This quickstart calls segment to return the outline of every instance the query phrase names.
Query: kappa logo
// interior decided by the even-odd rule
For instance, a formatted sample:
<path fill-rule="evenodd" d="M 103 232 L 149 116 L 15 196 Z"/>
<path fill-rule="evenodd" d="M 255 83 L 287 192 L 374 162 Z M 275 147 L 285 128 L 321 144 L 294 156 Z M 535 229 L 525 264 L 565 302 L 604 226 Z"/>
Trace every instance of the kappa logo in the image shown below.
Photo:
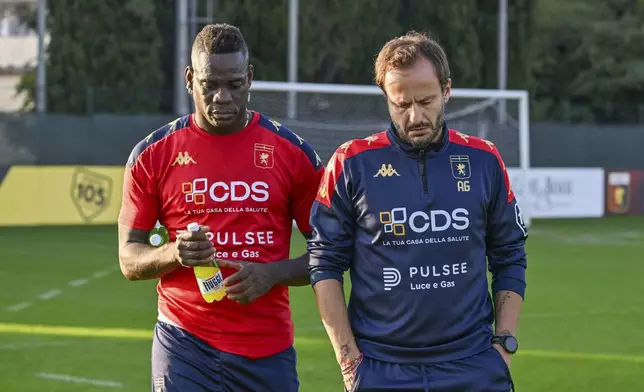
<path fill-rule="evenodd" d="M 460 132 L 456 132 L 456 135 L 460 137 L 465 143 L 469 143 L 469 138 L 471 137 Z"/>
<path fill-rule="evenodd" d="M 291 131 L 291 132 L 293 135 L 298 141 L 300 145 L 303 145 L 304 143 L 304 139 L 294 132 Z"/>
<path fill-rule="evenodd" d="M 494 151 L 494 147 L 495 147 L 494 143 L 484 139 L 483 138 L 483 142 L 489 147 L 491 151 Z"/>
<path fill-rule="evenodd" d="M 371 145 L 373 141 L 374 142 L 378 140 L 378 136 L 373 135 L 365 138 L 364 140 L 368 141 L 368 145 Z"/>
<path fill-rule="evenodd" d="M 381 168 L 378 171 L 374 176 L 375 177 L 382 176 L 380 177 L 385 177 L 400 176 L 398 172 L 395 170 L 391 164 L 382 164 Z"/>
<path fill-rule="evenodd" d="M 187 153 L 189 152 L 179 152 L 177 156 L 171 166 L 177 166 L 175 165 L 184 166 L 191 164 L 196 164 L 195 160 Z"/>
<path fill-rule="evenodd" d="M 339 149 L 343 151 L 344 153 L 348 153 L 347 152 L 353 142 L 353 140 L 350 140 L 340 145 Z"/>
<path fill-rule="evenodd" d="M 281 127 L 281 123 L 273 119 L 269 119 L 269 122 L 275 127 L 276 131 L 278 131 L 279 132 Z"/>

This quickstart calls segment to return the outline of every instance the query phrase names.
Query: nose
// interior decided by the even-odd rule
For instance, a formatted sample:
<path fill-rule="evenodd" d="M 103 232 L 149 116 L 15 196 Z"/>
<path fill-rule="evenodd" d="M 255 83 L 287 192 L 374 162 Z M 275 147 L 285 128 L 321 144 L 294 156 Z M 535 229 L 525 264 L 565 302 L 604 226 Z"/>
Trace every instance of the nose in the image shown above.
<path fill-rule="evenodd" d="M 412 124 L 419 124 L 423 122 L 422 115 L 422 111 L 420 105 L 416 104 L 412 104 L 409 109 L 409 123 Z"/>
<path fill-rule="evenodd" d="M 232 102 L 232 95 L 231 95 L 229 90 L 224 88 L 220 88 L 215 91 L 213 99 L 213 102 L 218 105 L 225 104 Z"/>

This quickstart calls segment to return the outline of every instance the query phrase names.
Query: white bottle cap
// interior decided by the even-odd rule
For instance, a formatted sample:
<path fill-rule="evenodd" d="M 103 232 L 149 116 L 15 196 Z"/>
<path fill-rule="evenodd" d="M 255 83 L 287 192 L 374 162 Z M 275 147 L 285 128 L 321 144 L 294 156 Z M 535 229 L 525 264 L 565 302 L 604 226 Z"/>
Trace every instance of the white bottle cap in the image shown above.
<path fill-rule="evenodd" d="M 199 223 L 195 222 L 192 223 L 191 223 L 187 226 L 187 230 L 190 231 L 194 232 L 199 231 L 200 227 Z"/>
<path fill-rule="evenodd" d="M 162 239 L 161 235 L 157 234 L 153 234 L 150 238 L 150 244 L 155 247 L 161 245 Z"/>

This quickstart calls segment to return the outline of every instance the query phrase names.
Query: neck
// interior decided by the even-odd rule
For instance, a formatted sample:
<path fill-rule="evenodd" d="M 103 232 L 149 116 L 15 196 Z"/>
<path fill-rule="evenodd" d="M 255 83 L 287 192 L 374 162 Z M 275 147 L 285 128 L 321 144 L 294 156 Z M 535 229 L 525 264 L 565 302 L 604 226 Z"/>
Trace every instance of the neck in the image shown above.
<path fill-rule="evenodd" d="M 223 127 L 217 127 L 211 124 L 208 120 L 205 115 L 199 112 L 195 112 L 195 122 L 201 129 L 210 134 L 221 136 L 231 135 L 239 132 L 245 128 L 249 123 L 251 118 L 251 114 L 248 110 L 244 110 L 242 115 L 239 115 L 235 122 L 229 126 Z"/>

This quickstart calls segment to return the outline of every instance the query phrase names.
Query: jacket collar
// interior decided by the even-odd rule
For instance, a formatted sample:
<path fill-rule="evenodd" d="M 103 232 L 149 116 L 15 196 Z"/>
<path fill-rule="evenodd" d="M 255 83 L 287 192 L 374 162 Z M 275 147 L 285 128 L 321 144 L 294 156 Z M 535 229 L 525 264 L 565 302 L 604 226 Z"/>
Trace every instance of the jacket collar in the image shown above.
<path fill-rule="evenodd" d="M 424 151 L 425 154 L 438 152 L 444 149 L 448 143 L 449 137 L 449 131 L 446 122 L 443 123 L 443 126 L 441 138 L 438 142 L 432 143 L 428 146 L 424 148 L 415 147 L 404 141 L 398 136 L 395 126 L 392 121 L 387 131 L 387 134 L 392 144 L 406 154 L 417 157 Z"/>

